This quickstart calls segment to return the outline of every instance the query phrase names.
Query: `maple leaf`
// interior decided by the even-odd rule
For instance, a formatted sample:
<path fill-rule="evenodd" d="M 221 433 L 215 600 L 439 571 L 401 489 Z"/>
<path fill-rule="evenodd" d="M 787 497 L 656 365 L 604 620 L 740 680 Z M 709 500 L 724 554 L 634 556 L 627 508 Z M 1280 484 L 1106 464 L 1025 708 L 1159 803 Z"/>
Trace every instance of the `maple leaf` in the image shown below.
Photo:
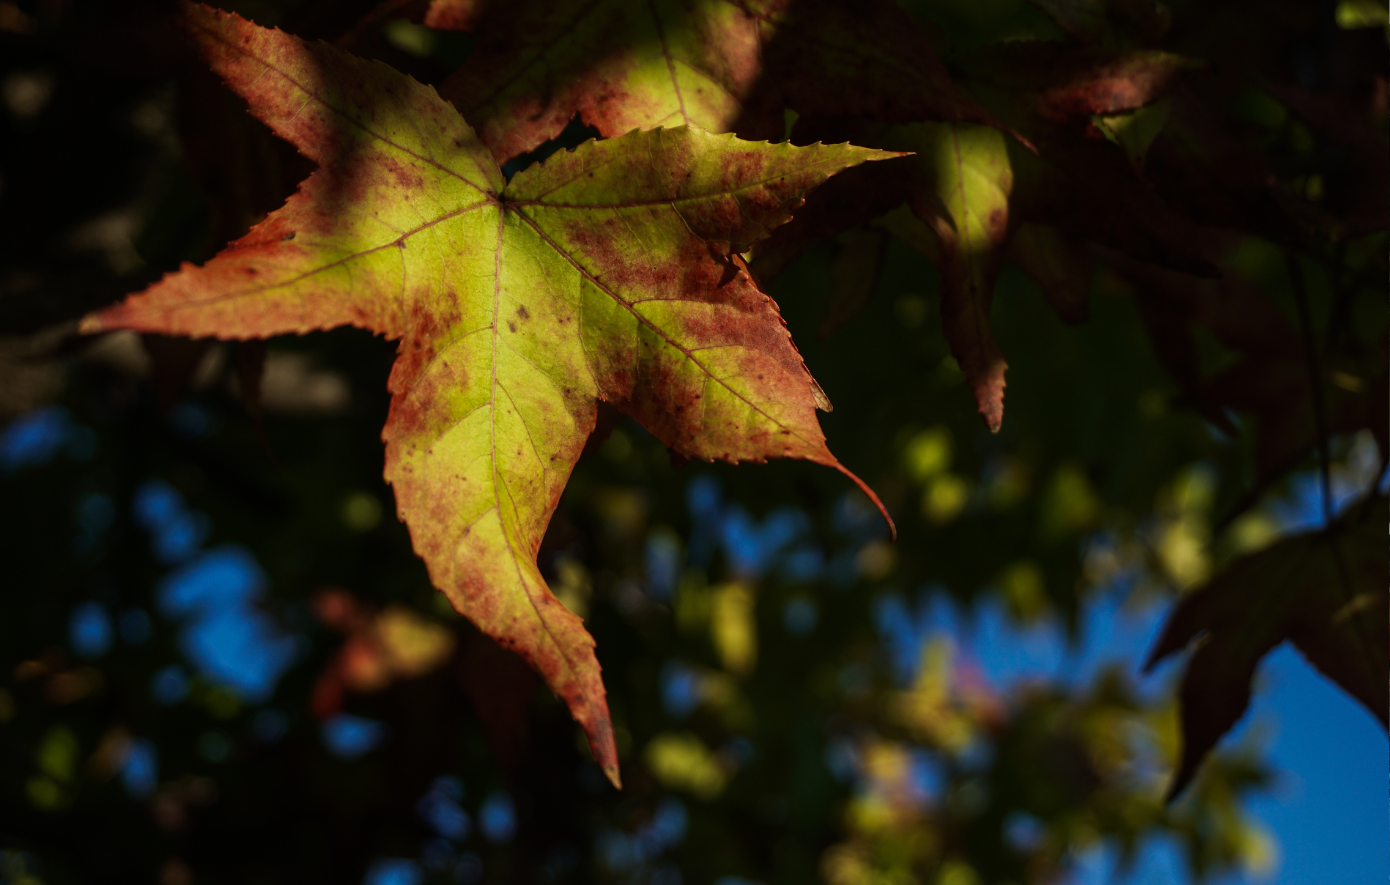
<path fill-rule="evenodd" d="M 957 88 L 911 16 L 886 0 L 861 0 L 853 5 L 828 0 L 531 0 L 519 3 L 489 3 L 484 0 L 433 0 L 424 22 L 434 28 L 477 32 L 480 41 L 461 68 L 439 88 L 473 124 L 501 162 L 555 137 L 576 114 L 607 137 L 635 129 L 683 123 L 714 131 L 733 131 L 746 138 L 777 139 L 785 133 L 784 107 L 802 114 L 857 115 L 892 123 L 924 120 L 994 122 L 987 112 Z"/>
<path fill-rule="evenodd" d="M 595 424 L 596 401 L 608 400 L 683 457 L 737 461 L 793 456 L 835 467 L 877 498 L 830 454 L 815 417 L 816 405 L 829 406 L 794 347 L 774 302 L 758 289 L 736 255 L 788 219 L 807 191 L 843 167 L 893 154 L 845 145 L 802 148 L 741 141 L 688 128 L 646 130 L 582 146 L 504 180 L 494 159 L 461 116 L 432 90 L 387 67 L 201 6 L 188 6 L 185 24 L 214 69 L 249 102 L 254 115 L 320 166 L 287 203 L 201 268 L 187 264 L 149 289 L 85 319 L 84 330 L 123 328 L 240 340 L 352 324 L 402 341 L 388 384 L 393 399 L 385 427 L 386 477 L 433 582 L 460 612 L 539 671 L 586 732 L 595 758 L 617 785 L 617 756 L 592 637 L 548 589 L 536 565 L 537 550 L 572 468 Z"/>
<path fill-rule="evenodd" d="M 1385 585 L 1385 527 L 1390 516 L 1383 496 L 1354 506 L 1330 530 L 1292 536 L 1231 563 L 1211 581 L 1183 598 L 1172 612 L 1146 664 L 1147 669 L 1192 643 L 1193 647 L 1181 682 L 1182 756 L 1167 793 L 1171 800 L 1190 782 L 1204 756 L 1241 717 L 1249 703 L 1252 681 L 1259 659 L 1288 638 L 1306 659 L 1371 711 L 1383 725 L 1390 724 L 1386 687 L 1390 674 L 1390 648 L 1386 628 L 1390 607 Z"/>

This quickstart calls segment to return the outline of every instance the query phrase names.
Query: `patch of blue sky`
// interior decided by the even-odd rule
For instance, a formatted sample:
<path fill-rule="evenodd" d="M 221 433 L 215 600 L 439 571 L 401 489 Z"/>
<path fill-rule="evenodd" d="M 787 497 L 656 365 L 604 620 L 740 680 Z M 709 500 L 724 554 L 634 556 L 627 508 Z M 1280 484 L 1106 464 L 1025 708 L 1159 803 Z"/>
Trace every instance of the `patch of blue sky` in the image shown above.
<path fill-rule="evenodd" d="M 363 880 L 363 885 L 421 885 L 424 879 L 423 871 L 415 861 L 404 858 L 378 858 L 369 868 Z"/>
<path fill-rule="evenodd" d="M 511 796 L 499 790 L 491 793 L 484 801 L 478 811 L 478 823 L 483 836 L 489 841 L 496 843 L 508 843 L 515 836 L 517 825 L 516 809 Z"/>
<path fill-rule="evenodd" d="M 1280 885 L 1299 885 L 1310 882 L 1383 882 L 1390 878 L 1390 858 L 1385 849 L 1390 816 L 1386 795 L 1390 785 L 1390 739 L 1372 715 L 1313 668 L 1287 643 L 1274 651 L 1262 663 L 1250 711 L 1224 743 L 1237 742 L 1255 728 L 1271 736 L 1268 746 L 1270 761 L 1278 774 L 1274 791 L 1251 799 L 1248 809 L 1277 836 L 1280 858 L 1273 877 L 1265 880 Z"/>
<path fill-rule="evenodd" d="M 1174 838 L 1167 836 L 1155 836 L 1146 840 L 1128 866 L 1124 865 L 1120 853 L 1115 846 L 1107 843 L 1098 845 L 1074 857 L 1073 877 L 1068 885 L 1170 885 L 1191 880 L 1183 850 Z M 1272 885 L 1268 878 L 1253 877 L 1247 873 L 1233 872 L 1218 876 L 1209 876 L 1202 885 Z"/>
<path fill-rule="evenodd" d="M 777 508 L 759 522 L 738 504 L 725 505 L 717 478 L 706 474 L 694 478 L 687 486 L 687 503 L 692 522 L 692 530 L 686 554 L 690 565 L 697 568 L 706 566 L 716 549 L 722 549 L 729 568 L 736 576 L 752 579 L 759 578 L 778 567 L 786 580 L 807 583 L 821 575 L 825 567 L 824 554 L 808 542 L 811 531 L 811 521 L 802 509 L 790 507 Z"/>
<path fill-rule="evenodd" d="M 1345 459 L 1334 466 L 1330 474 L 1332 512 L 1336 514 L 1362 498 L 1373 481 L 1384 494 L 1390 475 L 1380 473 L 1379 450 L 1370 432 L 1363 432 L 1354 439 Z M 1283 532 L 1309 531 L 1319 529 L 1324 523 L 1323 494 L 1319 472 L 1310 470 L 1294 475 L 1285 494 L 1269 502 L 1268 511 Z"/>
<path fill-rule="evenodd" d="M 726 511 L 720 523 L 720 542 L 730 569 L 737 575 L 754 579 L 766 572 L 784 544 L 792 539 L 788 536 L 794 529 L 796 520 L 789 515 L 799 511 L 775 510 L 761 526 L 741 507 L 734 505 Z"/>
<path fill-rule="evenodd" d="M 104 654 L 111 646 L 114 634 L 111 616 L 105 605 L 95 601 L 88 601 L 78 605 L 72 610 L 69 621 L 69 645 L 77 655 L 87 658 L 95 658 Z"/>
<path fill-rule="evenodd" d="M 179 493 L 161 480 L 150 480 L 139 486 L 132 502 L 132 512 L 137 522 L 150 533 L 155 557 L 167 564 L 179 563 L 194 555 L 205 541 L 209 530 L 209 523 L 206 516 L 188 509 Z"/>
<path fill-rule="evenodd" d="M 919 747 L 913 747 L 908 754 L 908 775 L 913 790 L 921 796 L 937 800 L 944 798 L 947 777 L 940 756 L 929 752 Z"/>
<path fill-rule="evenodd" d="M 472 828 L 472 819 L 461 804 L 464 794 L 463 784 L 457 777 L 445 775 L 437 778 L 416 804 L 417 814 L 440 836 L 448 840 L 459 841 L 467 838 Z"/>
<path fill-rule="evenodd" d="M 637 832 L 636 837 L 647 856 L 653 858 L 682 842 L 686 836 L 688 825 L 688 815 L 684 805 L 679 799 L 667 796 L 659 803 L 651 820 Z"/>
<path fill-rule="evenodd" d="M 822 575 L 826 567 L 825 556 L 819 548 L 811 545 L 804 545 L 788 551 L 782 558 L 780 573 L 785 580 L 795 583 L 811 583 Z"/>
<path fill-rule="evenodd" d="M 659 678 L 660 693 L 663 706 L 672 719 L 681 720 L 694 711 L 700 701 L 701 678 L 697 671 L 680 661 L 671 658 L 663 665 Z"/>
<path fill-rule="evenodd" d="M 647 868 L 669 850 L 683 842 L 688 830 L 688 815 L 684 805 L 678 798 L 668 796 L 662 799 L 655 810 L 651 819 L 631 833 L 611 828 L 604 829 L 596 838 L 595 852 L 602 864 L 612 871 L 630 872 Z M 647 878 L 654 881 L 657 871 L 651 871 Z M 663 871 L 674 868 L 661 867 Z"/>
<path fill-rule="evenodd" d="M 674 593 L 680 572 L 681 547 L 678 538 L 669 531 L 650 532 L 644 550 L 644 564 L 646 591 L 651 598 L 660 601 L 669 600 Z"/>
<path fill-rule="evenodd" d="M 184 653 L 205 676 L 255 702 L 266 699 L 296 657 L 297 645 L 293 637 L 285 635 L 270 616 L 254 606 L 265 590 L 266 578 L 254 556 L 238 545 L 225 545 L 203 553 L 165 577 L 157 590 L 157 600 L 162 614 L 183 620 L 179 643 Z"/>
<path fill-rule="evenodd" d="M 702 474 L 693 478 L 686 486 L 687 507 L 691 517 L 692 527 L 687 547 L 687 560 L 692 567 L 703 568 L 707 566 L 719 543 L 719 525 L 722 514 L 722 492 L 717 478 L 710 474 Z"/>
<path fill-rule="evenodd" d="M 1390 740 L 1372 716 L 1285 644 L 1261 662 L 1252 708 L 1220 746 L 1235 746 L 1255 728 L 1274 735 L 1267 755 L 1280 780 L 1272 794 L 1253 795 L 1246 808 L 1276 839 L 1279 858 L 1269 875 L 1233 874 L 1216 881 L 1216 885 L 1251 882 L 1281 885 L 1319 881 L 1386 881 L 1390 876 L 1390 860 L 1383 849 L 1390 824 L 1390 806 L 1386 802 Z M 927 636 L 938 630 L 957 639 L 964 658 L 978 667 L 992 684 L 1003 689 L 1038 675 L 1078 687 L 1089 684 L 1105 666 L 1116 666 L 1136 677 L 1164 622 L 1169 603 L 1156 599 L 1136 608 L 1121 583 L 1088 599 L 1077 641 L 1068 645 L 1056 621 L 1030 631 L 1014 626 L 1001 604 L 986 602 L 967 615 L 942 595 L 927 593 L 915 611 L 901 598 L 881 605 L 880 626 L 896 671 L 903 674 Z M 1076 872 L 1076 885 L 1155 885 L 1188 880 L 1182 854 L 1171 840 L 1155 839 L 1146 844 L 1133 870 L 1121 871 L 1113 847 L 1103 847 L 1082 857 Z M 1320 481 L 1314 472 L 1293 478 L 1290 494 L 1269 510 L 1283 533 L 1314 530 L 1324 524 Z M 1337 511 L 1358 499 L 1374 476 L 1364 470 L 1344 472 L 1333 488 Z M 1182 663 L 1181 657 L 1134 681 L 1141 693 L 1167 692 Z"/>
<path fill-rule="evenodd" d="M 929 585 L 920 591 L 914 606 L 900 593 L 888 593 L 874 602 L 874 618 L 895 675 L 903 685 L 911 681 L 919 666 L 922 644 L 935 634 L 951 638 L 963 663 L 976 668 L 992 686 L 1001 689 L 1036 680 L 1057 681 L 1077 689 L 1091 683 L 1105 667 L 1119 666 L 1137 674 L 1161 627 L 1167 603 L 1158 599 L 1139 606 L 1130 601 L 1125 587 L 1109 587 L 1087 599 L 1076 641 L 1069 640 L 1059 620 L 1050 616 L 1030 625 L 1018 625 L 998 597 L 986 596 L 967 609 L 947 596 L 942 588 Z"/>
<path fill-rule="evenodd" d="M 224 545 L 204 553 L 195 560 L 171 572 L 162 579 L 157 590 L 156 597 L 161 613 L 168 617 L 197 616 L 228 608 L 239 608 L 253 604 L 263 594 L 266 584 L 266 576 L 251 553 L 238 545 Z"/>
<path fill-rule="evenodd" d="M 122 783 L 131 796 L 140 799 L 146 798 L 152 794 L 158 782 L 158 752 L 153 743 L 146 739 L 136 738 L 131 741 L 127 749 L 121 772 Z"/>
<path fill-rule="evenodd" d="M 1309 882 L 1370 882 L 1390 879 L 1390 858 L 1385 850 L 1385 834 L 1390 828 L 1390 808 L 1385 799 L 1390 780 L 1387 765 L 1390 743 L 1385 732 L 1369 712 L 1319 673 L 1286 643 L 1267 656 L 1259 667 L 1251 709 L 1222 744 L 1235 744 L 1255 728 L 1270 734 L 1269 758 L 1279 777 L 1273 792 L 1252 798 L 1247 807 L 1270 828 L 1278 842 L 1280 858 L 1273 876 L 1259 881 L 1285 885 Z M 1273 513 L 1283 532 L 1315 530 L 1323 524 L 1321 485 L 1315 472 L 1295 476 L 1289 495 L 1274 505 Z M 1334 512 L 1357 500 L 1375 477 L 1373 441 L 1359 439 L 1348 460 L 1349 469 L 1334 474 Z"/>
<path fill-rule="evenodd" d="M 359 758 L 379 746 L 387 736 L 387 728 L 383 723 L 361 717 L 339 714 L 329 718 L 322 723 L 320 730 L 321 739 L 329 751 L 340 758 L 349 759 Z"/>
<path fill-rule="evenodd" d="M 16 418 L 0 434 L 0 471 L 10 472 L 47 463 L 55 457 L 69 441 L 76 427 L 68 410 L 60 406 L 51 406 L 34 410 Z"/>
<path fill-rule="evenodd" d="M 165 667 L 155 673 L 151 680 L 151 695 L 157 703 L 164 705 L 171 705 L 179 702 L 188 696 L 190 688 L 190 681 L 184 668 L 176 664 Z"/>

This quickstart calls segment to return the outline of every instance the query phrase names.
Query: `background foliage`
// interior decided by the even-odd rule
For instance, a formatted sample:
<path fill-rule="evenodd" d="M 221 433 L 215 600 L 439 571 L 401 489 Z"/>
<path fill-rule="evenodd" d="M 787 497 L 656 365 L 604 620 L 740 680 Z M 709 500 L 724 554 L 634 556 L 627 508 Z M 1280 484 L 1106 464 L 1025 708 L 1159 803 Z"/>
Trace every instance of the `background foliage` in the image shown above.
<path fill-rule="evenodd" d="M 1130 855 L 1159 833 L 1178 841 L 1194 878 L 1261 867 L 1270 848 L 1242 807 L 1270 778 L 1257 740 L 1221 745 L 1177 802 L 1163 803 L 1181 749 L 1172 668 L 1142 677 L 1135 668 L 1172 600 L 1279 535 L 1284 503 L 1305 492 L 1317 442 L 1308 385 L 1213 383 L 1253 354 L 1239 334 L 1259 312 L 1214 317 L 1184 306 L 1179 288 L 1117 246 L 1083 249 L 1087 322 L 1064 323 L 1023 256 L 1002 265 L 991 318 L 1010 369 L 1006 421 L 989 434 L 941 334 L 941 275 L 892 218 L 818 239 L 769 283 L 805 359 L 837 408 L 821 422 L 838 456 L 883 495 L 902 532 L 890 546 L 876 515 L 837 475 L 807 464 L 683 465 L 631 421 L 605 413 L 540 552 L 544 576 L 596 636 L 625 773 L 622 794 L 606 786 L 565 710 L 524 667 L 456 617 L 430 585 L 379 475 L 392 344 L 349 330 L 235 346 L 129 334 L 78 340 L 75 320 L 186 261 L 203 261 L 285 199 L 308 165 L 259 126 L 188 50 L 165 3 L 0 2 L 0 331 L 0 481 L 7 573 L 0 607 L 0 878 L 17 882 L 484 881 L 943 883 L 1055 881 L 1102 841 Z M 1385 25 L 1356 4 L 1033 4 L 1002 2 L 907 4 L 955 75 L 990 103 L 978 53 L 1011 40 L 1068 40 L 1090 27 L 1121 48 L 1156 45 L 1215 65 L 1163 110 L 1095 117 L 1092 141 L 1138 164 L 1169 204 L 1220 228 L 1221 265 L 1326 356 L 1327 396 L 1383 396 Z M 467 60 L 474 37 L 425 29 L 416 4 L 325 3 L 242 3 L 238 12 L 304 37 L 334 40 L 433 83 Z M 1335 425 L 1326 446 L 1339 509 L 1381 480 L 1384 412 Z M 1303 227 L 1293 249 L 1264 227 L 1266 206 L 1236 186 L 1253 156 Z M 1218 112 L 1212 130 L 1181 116 L 1190 93 Z M 1021 653 L 1051 636 L 1074 640 L 1043 665 Z M 593 136 L 576 121 L 541 153 Z M 1137 211 L 1114 194 L 1117 218 Z M 1284 379 L 1267 361 L 1256 377 Z"/>

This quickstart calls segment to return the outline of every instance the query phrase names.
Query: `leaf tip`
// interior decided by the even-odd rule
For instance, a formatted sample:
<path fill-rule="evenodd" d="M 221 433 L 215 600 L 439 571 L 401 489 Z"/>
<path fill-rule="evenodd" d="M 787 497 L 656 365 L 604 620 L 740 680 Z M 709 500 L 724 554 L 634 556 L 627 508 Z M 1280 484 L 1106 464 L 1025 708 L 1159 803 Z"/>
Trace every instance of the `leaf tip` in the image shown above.
<path fill-rule="evenodd" d="M 108 331 L 110 327 L 106 324 L 101 312 L 95 312 L 84 316 L 80 321 L 77 330 L 79 334 L 88 335 Z"/>
<path fill-rule="evenodd" d="M 622 791 L 622 786 L 619 769 L 616 764 L 602 766 L 602 771 L 609 781 L 617 790 Z"/>
<path fill-rule="evenodd" d="M 833 461 L 831 465 L 851 480 L 870 500 L 876 506 L 888 527 L 891 541 L 896 541 L 897 537 L 896 526 L 886 507 L 874 491 L 860 478 L 837 461 Z"/>

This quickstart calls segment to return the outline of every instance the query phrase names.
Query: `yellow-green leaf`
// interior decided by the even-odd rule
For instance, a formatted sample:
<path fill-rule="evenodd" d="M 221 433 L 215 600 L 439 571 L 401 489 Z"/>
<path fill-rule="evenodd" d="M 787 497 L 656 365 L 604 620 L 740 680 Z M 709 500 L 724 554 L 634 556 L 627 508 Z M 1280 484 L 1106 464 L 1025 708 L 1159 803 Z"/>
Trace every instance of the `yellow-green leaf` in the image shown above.
<path fill-rule="evenodd" d="M 756 287 L 737 255 L 789 217 L 808 191 L 841 168 L 892 154 L 845 145 L 802 148 L 746 142 L 689 128 L 650 130 L 583 146 L 519 173 L 509 184 L 469 125 L 434 91 L 387 67 L 201 6 L 189 6 L 188 27 L 215 70 L 248 101 L 254 114 L 320 165 L 285 205 L 203 267 L 187 265 L 145 291 L 86 319 L 86 330 L 121 328 L 245 339 L 352 324 L 401 340 L 390 379 L 391 407 L 385 428 L 386 472 L 417 552 L 456 609 L 539 671 L 586 731 L 596 759 L 617 784 L 617 755 L 592 640 L 580 620 L 551 595 L 535 563 L 540 542 L 603 398 L 637 420 L 684 457 L 741 461 L 796 456 L 846 471 L 829 452 L 815 416 L 819 390 L 793 345 L 775 303 Z"/>

